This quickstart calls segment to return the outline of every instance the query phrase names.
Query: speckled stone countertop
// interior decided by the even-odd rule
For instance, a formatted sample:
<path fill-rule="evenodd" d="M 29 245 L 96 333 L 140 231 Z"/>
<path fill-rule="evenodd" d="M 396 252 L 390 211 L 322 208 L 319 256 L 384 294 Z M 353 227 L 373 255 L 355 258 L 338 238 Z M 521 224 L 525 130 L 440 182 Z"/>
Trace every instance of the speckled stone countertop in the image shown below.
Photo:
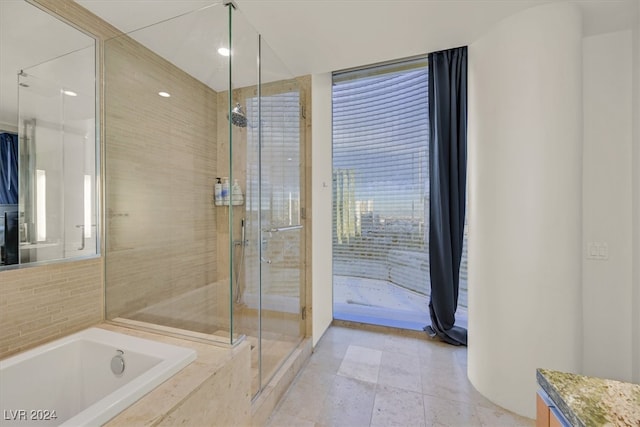
<path fill-rule="evenodd" d="M 605 379 L 591 377 L 544 369 L 538 369 L 536 374 L 538 383 L 553 401 L 558 409 L 573 426 L 589 427 L 594 426 L 625 426 L 640 427 L 640 385 Z"/>

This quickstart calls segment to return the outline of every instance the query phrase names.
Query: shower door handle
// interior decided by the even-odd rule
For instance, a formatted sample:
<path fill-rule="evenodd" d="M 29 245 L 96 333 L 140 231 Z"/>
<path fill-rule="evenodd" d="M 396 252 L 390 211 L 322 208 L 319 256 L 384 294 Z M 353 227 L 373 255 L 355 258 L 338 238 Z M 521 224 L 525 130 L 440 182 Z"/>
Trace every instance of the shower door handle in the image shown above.
<path fill-rule="evenodd" d="M 271 233 L 276 232 L 284 232 L 289 231 L 298 230 L 303 228 L 303 225 L 299 224 L 298 225 L 294 225 L 270 228 L 263 231 Z"/>
<path fill-rule="evenodd" d="M 261 242 L 261 250 L 262 252 L 266 252 L 268 243 L 268 239 L 264 237 L 262 237 Z M 272 264 L 272 260 L 263 256 L 260 256 L 260 261 L 267 264 Z"/>
<path fill-rule="evenodd" d="M 76 250 L 84 250 L 85 248 L 85 225 L 83 224 L 79 224 L 74 227 L 81 229 L 81 246 Z M 97 225 L 93 224 L 92 223 L 91 227 L 95 227 Z"/>
<path fill-rule="evenodd" d="M 83 225 L 77 225 L 74 227 L 82 229 L 81 230 L 81 246 L 76 250 L 84 250 L 85 246 L 85 226 Z"/>

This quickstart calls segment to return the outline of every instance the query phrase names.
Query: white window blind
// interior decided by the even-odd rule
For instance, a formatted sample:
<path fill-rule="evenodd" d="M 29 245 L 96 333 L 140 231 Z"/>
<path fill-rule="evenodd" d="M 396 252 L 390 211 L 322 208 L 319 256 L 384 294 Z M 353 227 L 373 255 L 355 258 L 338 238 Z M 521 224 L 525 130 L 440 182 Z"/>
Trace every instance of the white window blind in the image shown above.
<path fill-rule="evenodd" d="M 263 221 L 268 221 L 269 226 L 295 225 L 300 223 L 300 93 L 296 90 L 264 95 L 260 98 L 250 98 L 247 103 L 248 129 L 247 133 L 248 155 L 248 183 L 249 187 L 247 204 L 249 209 L 257 206 L 258 186 L 258 142 L 261 135 L 262 189 L 262 210 L 269 217 L 263 217 Z"/>
<path fill-rule="evenodd" d="M 334 274 L 385 280 L 424 293 L 428 293 L 428 179 L 429 130 L 428 99 L 428 73 L 426 57 L 414 60 L 333 74 L 333 240 Z"/>

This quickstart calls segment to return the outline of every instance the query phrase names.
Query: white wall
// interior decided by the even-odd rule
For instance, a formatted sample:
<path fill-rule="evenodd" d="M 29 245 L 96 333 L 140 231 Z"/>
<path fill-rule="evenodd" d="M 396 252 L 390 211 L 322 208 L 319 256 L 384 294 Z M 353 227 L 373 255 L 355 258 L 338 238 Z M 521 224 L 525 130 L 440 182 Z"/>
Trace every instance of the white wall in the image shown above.
<path fill-rule="evenodd" d="M 332 78 L 331 73 L 312 75 L 312 204 L 313 208 L 312 231 L 313 238 L 312 250 L 312 334 L 314 347 L 333 320 L 332 265 L 332 106 Z"/>
<path fill-rule="evenodd" d="M 536 367 L 576 372 L 581 370 L 582 333 L 581 320 L 582 152 L 582 59 L 581 14 L 573 4 L 559 3 L 532 8 L 506 19 L 469 47 L 469 128 L 468 132 L 469 184 L 469 326 L 468 375 L 473 385 L 485 396 L 500 406 L 529 417 L 535 417 Z"/>
<path fill-rule="evenodd" d="M 584 38 L 583 45 L 584 148 L 583 196 L 583 373 L 587 375 L 629 381 L 632 377 L 632 232 L 632 107 L 632 32 L 629 30 Z M 605 260 L 586 257 L 590 241 L 607 243 L 609 255 Z"/>

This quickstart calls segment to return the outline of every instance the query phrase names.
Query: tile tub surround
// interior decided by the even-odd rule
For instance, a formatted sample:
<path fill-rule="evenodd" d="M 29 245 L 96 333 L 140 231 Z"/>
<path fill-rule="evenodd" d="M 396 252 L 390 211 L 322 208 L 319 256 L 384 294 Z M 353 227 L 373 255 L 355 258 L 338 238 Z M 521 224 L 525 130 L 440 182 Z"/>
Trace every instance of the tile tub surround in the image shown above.
<path fill-rule="evenodd" d="M 246 341 L 231 349 L 126 328 L 110 324 L 100 324 L 100 328 L 166 343 L 194 349 L 198 354 L 196 360 L 108 422 L 104 427 L 167 426 L 181 425 L 190 426 L 236 426 L 249 425 L 251 416 L 250 375 L 250 345 Z"/>
<path fill-rule="evenodd" d="M 544 369 L 538 369 L 536 374 L 538 383 L 556 405 L 562 414 L 575 426 L 609 425 L 614 426 L 640 426 L 640 385 L 611 380 L 592 377 Z"/>
<path fill-rule="evenodd" d="M 103 296 L 102 283 L 103 261 L 98 257 L 79 261 L 70 261 L 4 271 L 0 273 L 0 359 L 10 356 L 99 323 L 102 319 Z"/>

